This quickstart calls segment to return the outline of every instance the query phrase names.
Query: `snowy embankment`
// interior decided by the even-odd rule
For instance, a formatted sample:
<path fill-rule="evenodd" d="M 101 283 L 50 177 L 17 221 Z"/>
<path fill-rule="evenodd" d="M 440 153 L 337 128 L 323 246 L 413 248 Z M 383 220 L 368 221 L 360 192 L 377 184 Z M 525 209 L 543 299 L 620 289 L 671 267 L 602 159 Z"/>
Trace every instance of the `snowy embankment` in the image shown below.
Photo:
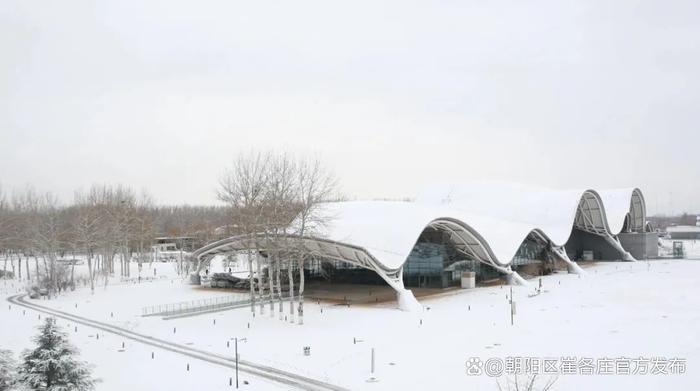
<path fill-rule="evenodd" d="M 700 359 L 700 285 L 695 277 L 700 273 L 700 261 L 665 260 L 633 263 L 601 263 L 588 268 L 586 276 L 560 274 L 544 277 L 542 294 L 534 295 L 534 288 L 513 287 L 517 311 L 512 326 L 507 298 L 509 287 L 490 287 L 452 293 L 421 301 L 431 309 L 417 315 L 394 310 L 391 303 L 377 306 L 333 306 L 306 302 L 305 326 L 297 326 L 270 316 L 266 305 L 266 315 L 253 317 L 244 309 L 166 321 L 158 318 L 141 318 L 138 313 L 144 301 L 171 302 L 223 294 L 165 280 L 139 285 L 107 287 L 90 296 L 89 290 L 81 289 L 42 304 L 212 352 L 233 356 L 231 337 L 246 337 L 247 341 L 239 345 L 241 358 L 324 380 L 353 389 L 371 390 L 418 389 L 497 389 L 495 380 L 485 375 L 471 377 L 465 372 L 468 358 L 505 358 L 510 356 L 591 358 L 646 357 L 683 358 L 687 360 L 687 373 L 680 375 L 561 375 L 554 389 L 605 389 L 626 390 L 688 389 L 700 383 L 700 373 L 696 367 Z M 162 382 L 172 389 L 221 389 L 231 372 L 203 363 L 193 363 L 193 373 L 183 370 L 188 359 L 163 352 L 156 352 L 158 360 L 150 360 L 150 348 L 127 345 L 127 352 L 118 352 L 121 340 L 114 336 L 91 338 L 89 329 L 75 333 L 76 344 L 85 351 L 84 358 L 96 364 L 98 376 L 106 379 L 100 390 L 122 389 L 147 390 Z M 22 316 L 21 310 L 4 308 L 0 325 L 0 344 L 16 350 L 27 345 L 32 325 L 38 323 L 35 314 Z M 371 348 L 375 348 L 377 360 L 376 375 L 380 382 L 368 384 Z M 311 346 L 311 356 L 303 356 L 303 346 Z"/>

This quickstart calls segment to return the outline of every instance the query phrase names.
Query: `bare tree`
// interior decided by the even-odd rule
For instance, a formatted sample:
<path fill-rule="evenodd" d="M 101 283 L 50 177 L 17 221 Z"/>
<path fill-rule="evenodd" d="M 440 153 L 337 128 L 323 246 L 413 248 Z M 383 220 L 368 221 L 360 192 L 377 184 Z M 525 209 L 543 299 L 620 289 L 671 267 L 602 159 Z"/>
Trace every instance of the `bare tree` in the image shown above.
<path fill-rule="evenodd" d="M 11 246 L 12 232 L 10 218 L 11 220 L 9 204 L 6 199 L 2 188 L 0 185 L 0 254 L 4 254 L 3 277 L 6 276 L 7 262 L 9 258 L 11 262 L 9 246 Z M 21 267 L 21 260 L 20 265 Z"/>
<path fill-rule="evenodd" d="M 303 324 L 304 261 L 312 255 L 304 245 L 303 236 L 320 234 L 330 217 L 323 214 L 321 205 L 335 195 L 337 183 L 332 174 L 326 170 L 318 159 L 297 159 L 286 154 L 254 153 L 239 157 L 231 169 L 227 170 L 221 180 L 218 198 L 229 205 L 233 224 L 240 228 L 240 233 L 249 239 L 249 267 L 251 271 L 251 311 L 255 311 L 255 296 L 252 266 L 252 254 L 256 254 L 256 266 L 258 279 L 258 296 L 263 299 L 265 287 L 263 279 L 268 278 L 270 309 L 274 311 L 275 290 L 277 292 L 280 314 L 283 310 L 280 275 L 282 262 L 286 264 L 289 294 L 289 316 L 292 323 L 298 316 L 299 324 Z M 296 270 L 299 274 L 299 304 L 295 312 L 295 275 Z M 260 302 L 260 312 L 264 312 L 264 303 Z M 268 273 L 262 273 L 265 266 Z"/>
<path fill-rule="evenodd" d="M 299 207 L 295 225 L 297 230 L 296 235 L 300 241 L 295 247 L 298 254 L 299 270 L 299 290 L 298 323 L 303 325 L 304 285 L 305 281 L 304 274 L 304 261 L 314 256 L 306 248 L 303 242 L 304 236 L 322 236 L 324 230 L 333 217 L 324 212 L 323 203 L 328 202 L 337 196 L 338 188 L 337 180 L 331 172 L 325 169 L 318 159 L 300 160 L 297 170 L 296 187 L 296 203 Z"/>
<path fill-rule="evenodd" d="M 23 278 L 22 257 L 27 244 L 27 236 L 26 231 L 27 225 L 25 220 L 26 216 L 21 207 L 22 203 L 16 202 L 17 195 L 10 201 L 0 186 L 0 254 L 4 255 L 3 271 L 7 271 L 7 262 L 9 261 L 13 272 L 21 282 Z M 17 267 L 15 270 L 15 263 L 12 256 L 17 256 Z M 29 276 L 28 268 L 24 270 L 28 280 Z"/>
<path fill-rule="evenodd" d="M 254 236 L 260 231 L 265 204 L 265 199 L 268 177 L 268 167 L 271 157 L 269 153 L 251 153 L 240 156 L 234 161 L 233 166 L 225 171 L 219 182 L 219 188 L 217 192 L 218 199 L 228 205 L 231 219 L 238 228 L 238 233 L 250 238 L 247 251 L 250 280 L 251 312 L 255 314 L 255 279 L 253 273 L 253 255 L 259 258 Z M 259 266 L 259 259 L 255 260 Z M 261 276 L 258 269 L 258 278 Z"/>
<path fill-rule="evenodd" d="M 27 209 L 29 239 L 31 248 L 37 262 L 37 276 L 39 276 L 38 255 L 42 257 L 44 265 L 45 277 L 44 285 L 48 292 L 49 298 L 54 293 L 59 291 L 58 270 L 56 261 L 59 254 L 62 250 L 62 239 L 65 227 L 62 214 L 56 197 L 52 194 L 37 195 L 31 188 L 24 193 L 24 203 Z"/>
<path fill-rule="evenodd" d="M 137 252 L 137 258 L 140 281 L 144 260 L 150 259 L 150 245 L 153 241 L 155 236 L 154 225 L 155 220 L 154 211 L 155 209 L 153 200 L 147 193 L 143 193 L 137 205 L 135 217 L 135 244 Z"/>
<path fill-rule="evenodd" d="M 298 207 L 295 201 L 297 164 L 288 154 L 278 154 L 271 157 L 269 161 L 267 187 L 265 194 L 265 205 L 263 219 L 263 232 L 268 253 L 270 284 L 270 309 L 274 310 L 274 286 L 276 281 L 279 285 L 279 277 L 272 282 L 272 271 L 279 268 L 282 253 L 289 256 L 290 242 L 286 236 L 290 224 L 298 212 Z M 290 321 L 294 320 L 294 300 L 292 274 L 288 272 L 290 289 Z M 280 302 L 279 312 L 283 311 L 281 287 L 278 287 L 278 302 Z"/>
<path fill-rule="evenodd" d="M 76 192 L 74 197 L 75 211 L 71 222 L 71 226 L 77 246 L 83 250 L 87 261 L 91 293 L 94 293 L 95 270 L 93 264 L 93 256 L 98 251 L 100 240 L 102 236 L 102 220 L 103 216 L 100 212 L 100 207 L 97 187 L 93 187 L 87 195 L 80 192 Z"/>
<path fill-rule="evenodd" d="M 18 262 L 21 263 L 21 258 L 24 254 L 26 277 L 27 275 L 27 281 L 31 281 L 31 274 L 29 261 L 31 252 L 30 228 L 31 224 L 30 218 L 33 195 L 33 190 L 29 189 L 24 192 L 15 192 L 12 197 L 11 207 L 12 213 L 10 239 L 11 237 L 11 247 L 18 257 Z M 34 275 L 35 282 L 39 283 L 38 265 L 38 261 L 35 256 L 36 269 Z"/>
<path fill-rule="evenodd" d="M 120 254 L 120 277 L 128 277 L 130 273 L 129 263 L 131 258 L 131 246 L 135 236 L 136 227 L 138 226 L 136 216 L 137 200 L 132 190 L 127 187 L 121 186 L 93 185 L 89 194 L 89 204 L 95 209 L 97 226 L 95 231 L 97 235 L 97 257 L 98 269 L 104 278 L 104 286 L 108 286 L 109 276 L 114 274 L 114 260 L 116 255 Z"/>

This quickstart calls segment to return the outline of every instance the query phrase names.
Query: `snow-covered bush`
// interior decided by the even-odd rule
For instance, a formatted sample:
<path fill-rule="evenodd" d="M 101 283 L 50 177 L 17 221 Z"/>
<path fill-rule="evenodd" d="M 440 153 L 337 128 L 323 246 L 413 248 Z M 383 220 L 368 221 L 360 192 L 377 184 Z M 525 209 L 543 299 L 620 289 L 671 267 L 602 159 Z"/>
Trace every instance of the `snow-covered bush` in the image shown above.
<path fill-rule="evenodd" d="M 40 333 L 33 339 L 37 346 L 34 350 L 28 350 L 23 353 L 22 364 L 19 370 L 19 380 L 29 388 L 35 390 L 58 391 L 82 391 L 93 390 L 96 382 L 92 377 L 88 363 L 77 360 L 78 350 L 69 343 L 66 333 L 60 330 L 56 324 L 55 319 L 47 318 L 39 328 Z"/>
<path fill-rule="evenodd" d="M 16 370 L 15 363 L 12 356 L 12 352 L 8 350 L 4 350 L 0 349 L 0 391 L 5 391 L 10 389 L 14 383 L 16 376 Z"/>

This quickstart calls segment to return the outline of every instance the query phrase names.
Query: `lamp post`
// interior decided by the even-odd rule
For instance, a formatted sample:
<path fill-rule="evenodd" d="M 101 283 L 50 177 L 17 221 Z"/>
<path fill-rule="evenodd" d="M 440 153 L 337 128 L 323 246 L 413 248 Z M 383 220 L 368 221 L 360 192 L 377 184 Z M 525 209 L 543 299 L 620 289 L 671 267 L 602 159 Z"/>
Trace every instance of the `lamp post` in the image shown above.
<path fill-rule="evenodd" d="M 238 349 L 238 344 L 239 338 L 235 336 L 235 369 L 236 385 L 236 389 L 240 388 L 239 387 L 238 365 L 239 364 Z M 246 340 L 247 342 L 247 338 L 241 338 L 240 340 L 245 342 Z"/>

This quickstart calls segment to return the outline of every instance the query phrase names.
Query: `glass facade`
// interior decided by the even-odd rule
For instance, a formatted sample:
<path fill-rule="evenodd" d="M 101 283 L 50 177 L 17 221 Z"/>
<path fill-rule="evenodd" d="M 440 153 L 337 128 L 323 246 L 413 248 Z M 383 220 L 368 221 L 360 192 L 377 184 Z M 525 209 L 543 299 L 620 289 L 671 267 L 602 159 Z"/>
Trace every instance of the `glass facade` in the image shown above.
<path fill-rule="evenodd" d="M 548 252 L 547 245 L 541 241 L 536 240 L 530 234 L 521 245 L 518 250 L 512 261 L 512 265 L 516 266 L 540 263 L 545 260 L 547 260 Z"/>
<path fill-rule="evenodd" d="M 404 266 L 403 275 L 405 286 L 430 287 L 442 287 L 446 286 L 444 264 L 447 257 L 447 253 L 444 245 L 435 243 L 417 243 L 410 254 Z"/>
<path fill-rule="evenodd" d="M 503 275 L 493 268 L 476 260 L 471 259 L 463 253 L 458 251 L 445 232 L 428 228 L 421 235 L 408 257 L 403 270 L 403 279 L 405 287 L 445 288 L 460 285 L 462 271 L 472 271 L 476 273 L 477 282 L 499 278 Z M 305 263 L 305 272 L 308 277 L 343 283 L 372 284 L 387 284 L 375 271 L 341 261 L 326 259 L 315 259 Z M 529 235 L 518 250 L 512 261 L 514 267 L 540 263 L 548 259 L 548 252 L 546 244 Z"/>
<path fill-rule="evenodd" d="M 498 277 L 498 272 L 492 268 L 468 257 L 457 249 L 451 241 L 447 233 L 432 229 L 426 229 L 421 235 L 411 252 L 404 266 L 403 278 L 405 286 L 414 287 L 445 288 L 451 286 L 459 285 L 461 281 L 461 275 L 463 271 L 473 271 L 477 273 L 477 279 L 482 280 Z"/>

